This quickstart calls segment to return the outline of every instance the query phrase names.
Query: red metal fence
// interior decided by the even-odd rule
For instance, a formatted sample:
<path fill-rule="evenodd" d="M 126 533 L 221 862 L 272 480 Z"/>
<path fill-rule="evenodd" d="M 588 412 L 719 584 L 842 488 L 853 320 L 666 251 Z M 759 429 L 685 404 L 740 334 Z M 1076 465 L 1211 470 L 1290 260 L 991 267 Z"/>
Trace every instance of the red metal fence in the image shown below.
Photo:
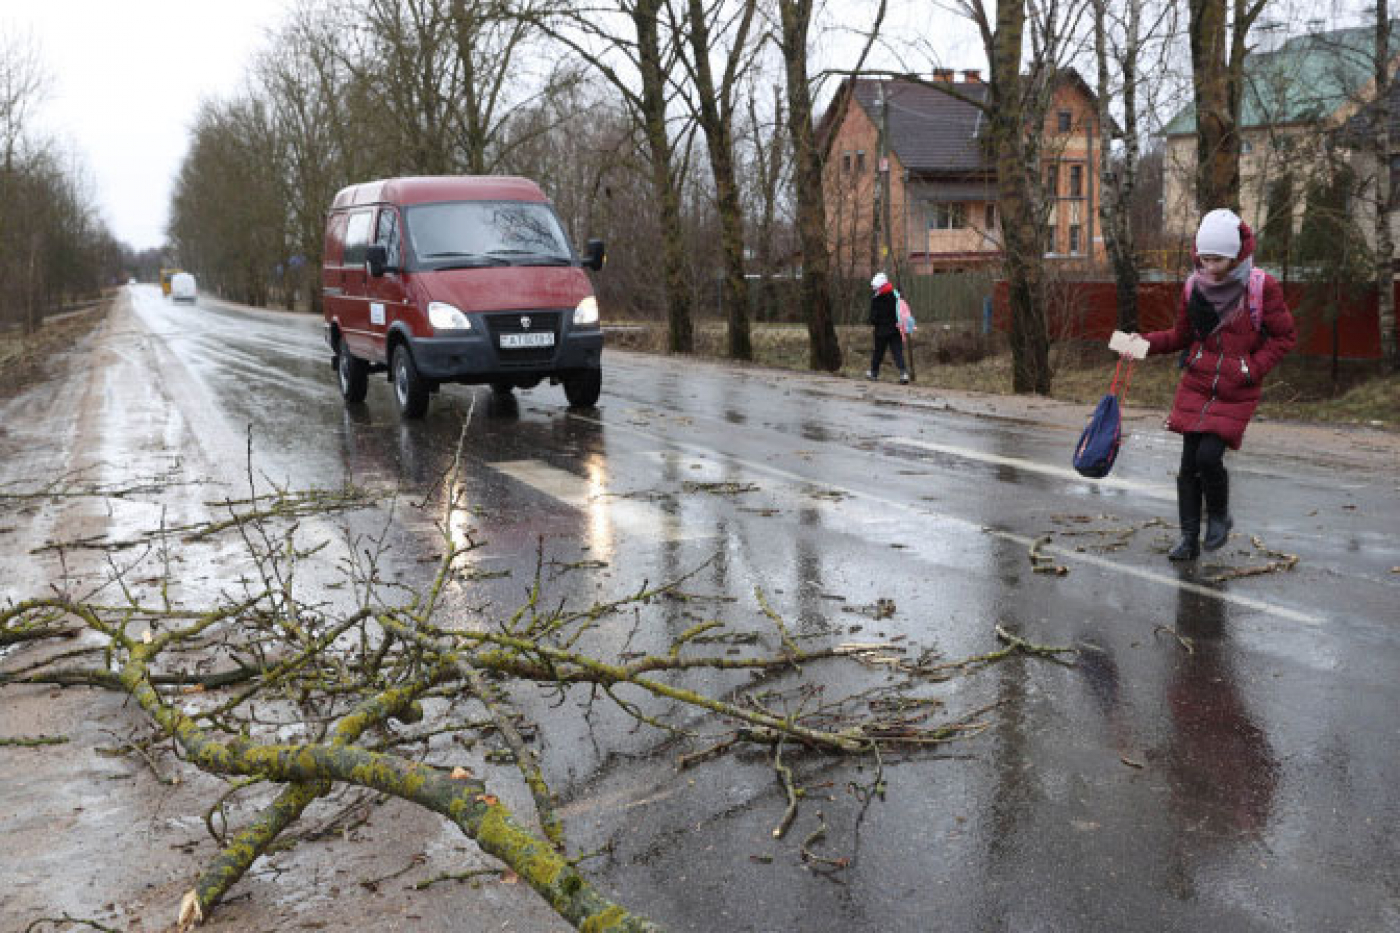
<path fill-rule="evenodd" d="M 1285 297 L 1294 315 L 1300 339 L 1295 352 L 1303 355 L 1329 357 L 1333 354 L 1334 330 L 1329 308 L 1337 307 L 1335 334 L 1337 356 L 1349 359 L 1375 359 L 1380 357 L 1379 319 L 1375 289 L 1364 290 L 1357 296 L 1343 296 L 1340 301 L 1316 302 L 1316 308 L 1305 303 L 1308 287 L 1297 282 L 1285 285 Z M 1116 287 L 1112 281 L 1069 281 L 1050 285 L 1048 325 L 1055 340 L 1073 338 L 1106 342 L 1117 325 Z M 1172 326 L 1182 292 L 1182 284 L 1155 282 L 1140 284 L 1138 307 L 1140 330 L 1147 332 Z M 1005 281 L 995 283 L 993 324 L 1000 332 L 1009 330 L 1008 291 Z M 1400 308 L 1400 286 L 1397 290 L 1396 306 Z"/>

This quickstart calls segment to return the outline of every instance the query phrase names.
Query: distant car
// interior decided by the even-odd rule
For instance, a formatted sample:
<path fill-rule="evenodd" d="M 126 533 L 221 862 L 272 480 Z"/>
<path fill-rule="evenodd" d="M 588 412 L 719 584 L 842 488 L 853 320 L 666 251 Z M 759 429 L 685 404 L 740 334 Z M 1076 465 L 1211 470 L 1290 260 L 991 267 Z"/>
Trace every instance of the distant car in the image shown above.
<path fill-rule="evenodd" d="M 196 302 L 197 292 L 195 277 L 191 274 L 182 272 L 171 277 L 171 297 L 173 301 L 186 301 L 192 304 Z"/>

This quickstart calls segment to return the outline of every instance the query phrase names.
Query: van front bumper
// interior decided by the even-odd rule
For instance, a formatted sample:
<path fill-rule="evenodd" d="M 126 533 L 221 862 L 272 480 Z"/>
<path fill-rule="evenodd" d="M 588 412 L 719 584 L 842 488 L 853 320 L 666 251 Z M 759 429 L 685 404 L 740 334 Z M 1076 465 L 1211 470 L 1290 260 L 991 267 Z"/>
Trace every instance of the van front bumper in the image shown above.
<path fill-rule="evenodd" d="M 577 370 L 600 369 L 603 340 L 601 328 L 566 333 L 554 347 L 512 350 L 495 347 L 489 334 L 454 337 L 406 338 L 416 367 L 422 377 L 441 382 L 486 383 L 523 378 L 545 377 Z"/>

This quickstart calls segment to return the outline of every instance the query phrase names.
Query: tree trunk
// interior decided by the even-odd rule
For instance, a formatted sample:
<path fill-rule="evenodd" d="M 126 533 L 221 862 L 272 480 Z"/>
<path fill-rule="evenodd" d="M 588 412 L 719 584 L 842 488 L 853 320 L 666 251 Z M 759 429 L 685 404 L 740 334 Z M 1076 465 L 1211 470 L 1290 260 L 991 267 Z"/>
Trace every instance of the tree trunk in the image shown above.
<path fill-rule="evenodd" d="M 1371 135 L 1376 172 L 1375 276 L 1378 298 L 1378 312 L 1382 362 L 1393 371 L 1400 372 L 1400 347 L 1397 342 L 1394 290 L 1394 244 L 1391 230 L 1392 182 L 1390 163 L 1391 77 L 1388 64 L 1391 56 L 1389 36 L 1388 0 L 1376 0 L 1376 19 L 1374 77 L 1376 92 L 1377 114 Z"/>
<path fill-rule="evenodd" d="M 1190 41 L 1197 140 L 1196 203 L 1199 214 L 1220 207 L 1239 208 L 1239 142 L 1235 102 L 1231 92 L 1231 64 L 1243 64 L 1228 62 L 1226 56 L 1227 24 L 1227 0 L 1190 0 Z"/>
<path fill-rule="evenodd" d="M 1036 170 L 1027 156 L 1024 142 L 1027 131 L 1024 89 L 1020 70 L 1025 14 L 1024 0 L 997 0 L 997 28 L 992 40 L 991 131 L 996 154 L 998 187 L 1010 304 L 1014 392 L 1049 395 L 1051 384 L 1048 335 L 1044 309 L 1042 227 L 1031 191 L 1030 173 Z"/>
<path fill-rule="evenodd" d="M 666 123 L 666 76 L 662 69 L 658 17 L 663 0 L 640 0 L 632 14 L 638 38 L 638 53 L 642 82 L 642 118 L 649 147 L 653 188 L 660 204 L 664 279 L 667 299 L 668 329 L 668 350 L 672 353 L 692 353 L 694 348 L 693 325 L 685 269 L 685 257 L 679 191 L 672 174 L 672 151 Z"/>
<path fill-rule="evenodd" d="M 743 212 L 735 176 L 732 125 L 732 86 L 727 78 L 723 88 L 716 88 L 710 62 L 711 49 L 705 8 L 701 0 L 689 0 L 690 41 L 694 57 L 696 88 L 699 100 L 701 124 L 705 132 L 708 153 L 716 187 L 716 202 L 720 225 L 721 245 L 725 268 L 725 304 L 728 310 L 728 356 L 734 359 L 750 360 L 753 356 L 749 322 L 749 297 L 744 265 Z M 747 0 L 745 23 L 736 40 L 736 54 L 743 47 L 756 0 Z"/>
<path fill-rule="evenodd" d="M 1136 248 L 1129 213 L 1135 187 L 1140 146 L 1136 118 L 1136 88 L 1141 0 L 1128 0 L 1126 36 L 1123 45 L 1123 59 L 1119 62 L 1123 86 L 1123 151 L 1115 167 L 1111 150 L 1112 134 L 1111 95 L 1106 32 L 1107 0 L 1094 0 L 1095 49 L 1098 69 L 1097 108 L 1100 137 L 1100 164 L 1101 194 L 1099 209 L 1106 250 L 1113 268 L 1116 286 L 1118 329 L 1131 333 L 1139 329 L 1137 302 L 1139 275 L 1135 259 Z"/>
<path fill-rule="evenodd" d="M 786 75 L 789 110 L 788 124 L 793 143 L 797 205 L 797 225 L 802 254 L 801 298 L 808 327 L 810 344 L 809 368 L 835 372 L 841 368 L 842 355 L 832 319 L 826 222 L 822 185 L 821 157 L 816 144 L 812 119 L 812 104 L 807 71 L 807 40 L 812 14 L 812 0 L 779 0 L 782 35 L 781 43 Z M 838 100 L 833 106 L 845 105 L 845 101 Z"/>

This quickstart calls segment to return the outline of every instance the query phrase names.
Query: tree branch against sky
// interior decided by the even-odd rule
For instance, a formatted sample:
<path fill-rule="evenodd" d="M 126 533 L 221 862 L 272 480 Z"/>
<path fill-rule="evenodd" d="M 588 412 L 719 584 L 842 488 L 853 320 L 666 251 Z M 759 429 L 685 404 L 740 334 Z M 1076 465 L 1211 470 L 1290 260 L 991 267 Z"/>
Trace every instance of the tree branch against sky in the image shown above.
<path fill-rule="evenodd" d="M 671 105 L 674 92 L 669 76 L 679 57 L 680 38 L 663 21 L 664 0 L 625 0 L 581 7 L 563 0 L 548 7 L 539 7 L 530 15 L 550 37 L 583 60 L 619 94 L 647 146 L 651 183 L 660 219 L 662 263 L 667 310 L 669 352 L 690 354 L 695 349 L 690 291 L 686 273 L 686 250 L 682 220 L 681 187 L 674 163 L 687 131 L 672 126 Z"/>

